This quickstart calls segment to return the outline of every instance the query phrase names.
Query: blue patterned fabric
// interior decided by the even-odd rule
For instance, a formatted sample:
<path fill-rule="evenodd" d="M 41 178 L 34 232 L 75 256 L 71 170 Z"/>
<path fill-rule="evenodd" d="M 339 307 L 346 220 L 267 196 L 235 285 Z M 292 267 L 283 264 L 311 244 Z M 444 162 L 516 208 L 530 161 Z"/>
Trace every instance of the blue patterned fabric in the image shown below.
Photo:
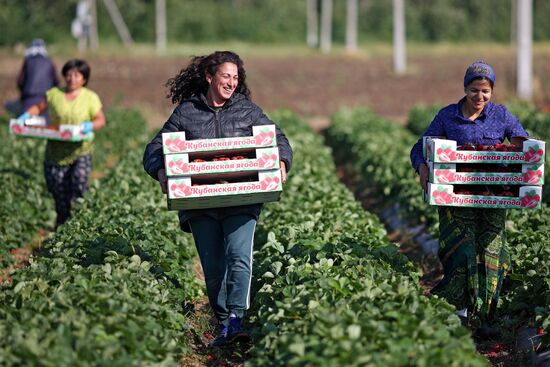
<path fill-rule="evenodd" d="M 478 60 L 469 65 L 465 73 L 464 80 L 464 87 L 467 87 L 474 79 L 479 78 L 485 78 L 489 80 L 494 84 L 496 77 L 494 72 L 491 66 L 481 60 Z"/>
<path fill-rule="evenodd" d="M 423 136 L 437 136 L 456 141 L 458 145 L 469 143 L 488 145 L 492 145 L 503 142 L 505 138 L 510 138 L 516 136 L 526 137 L 528 134 L 521 125 L 518 119 L 502 105 L 498 105 L 491 102 L 487 103 L 479 117 L 472 121 L 462 115 L 461 108 L 466 98 L 464 97 L 458 103 L 450 105 L 440 110 L 429 126 L 423 134 Z M 422 140 L 422 136 L 413 147 L 411 151 L 410 157 L 412 165 L 416 171 L 421 163 L 426 163 L 423 157 Z"/>

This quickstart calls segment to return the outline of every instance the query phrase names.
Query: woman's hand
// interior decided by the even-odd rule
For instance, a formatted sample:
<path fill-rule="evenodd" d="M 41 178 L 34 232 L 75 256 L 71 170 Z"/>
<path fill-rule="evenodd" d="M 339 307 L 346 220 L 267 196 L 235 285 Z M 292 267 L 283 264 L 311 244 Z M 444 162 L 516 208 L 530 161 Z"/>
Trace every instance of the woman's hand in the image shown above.
<path fill-rule="evenodd" d="M 161 189 L 164 194 L 168 193 L 167 192 L 167 179 L 166 172 L 165 168 L 161 168 L 157 173 L 158 178 Z"/>
<path fill-rule="evenodd" d="M 285 165 L 284 161 L 280 161 L 280 163 L 281 179 L 283 184 L 285 183 L 287 179 L 286 164 Z"/>
<path fill-rule="evenodd" d="M 428 167 L 425 163 L 421 163 L 418 168 L 418 172 L 420 177 L 420 183 L 422 187 L 422 188 L 425 192 L 427 189 L 427 184 L 429 176 L 429 171 Z"/>
<path fill-rule="evenodd" d="M 22 122 L 24 122 L 32 116 L 27 112 L 24 112 L 24 113 L 17 117 L 17 121 L 18 120 Z"/>

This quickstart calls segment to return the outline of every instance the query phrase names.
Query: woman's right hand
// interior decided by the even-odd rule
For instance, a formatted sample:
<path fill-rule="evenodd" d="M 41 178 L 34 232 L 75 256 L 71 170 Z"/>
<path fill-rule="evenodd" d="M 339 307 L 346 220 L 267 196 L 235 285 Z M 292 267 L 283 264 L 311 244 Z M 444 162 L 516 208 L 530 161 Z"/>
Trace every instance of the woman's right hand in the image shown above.
<path fill-rule="evenodd" d="M 166 194 L 167 192 L 167 179 L 166 172 L 165 168 L 160 168 L 157 174 L 160 186 L 163 193 Z"/>
<path fill-rule="evenodd" d="M 428 167 L 425 163 L 421 163 L 418 168 L 418 172 L 420 177 L 420 183 L 422 187 L 422 188 L 425 192 L 427 190 L 427 186 L 429 175 L 429 171 Z"/>

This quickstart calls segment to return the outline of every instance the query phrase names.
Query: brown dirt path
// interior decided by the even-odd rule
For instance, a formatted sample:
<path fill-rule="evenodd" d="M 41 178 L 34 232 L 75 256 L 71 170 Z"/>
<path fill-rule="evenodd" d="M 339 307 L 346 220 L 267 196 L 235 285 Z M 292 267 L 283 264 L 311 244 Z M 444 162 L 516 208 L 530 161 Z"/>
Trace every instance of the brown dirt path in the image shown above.
<path fill-rule="evenodd" d="M 320 122 L 323 127 L 331 115 L 343 106 L 367 106 L 384 117 L 404 122 L 411 107 L 416 104 L 451 103 L 459 99 L 463 92 L 461 82 L 465 68 L 473 59 L 485 56 L 494 66 L 497 77 L 495 100 L 501 102 L 513 98 L 515 85 L 515 59 L 512 51 L 496 55 L 470 55 L 463 51 L 459 54 L 434 52 L 430 55 L 412 54 L 408 59 L 408 72 L 401 76 L 393 74 L 391 56 L 345 55 L 328 56 L 317 54 L 306 56 L 267 57 L 263 56 L 243 56 L 253 100 L 265 110 L 284 108 L 293 110 L 313 123 L 315 127 Z M 173 107 L 165 97 L 164 83 L 190 61 L 188 57 L 119 56 L 100 56 L 90 55 L 85 58 L 91 63 L 92 71 L 89 87 L 99 93 L 105 105 L 117 103 L 127 106 L 137 106 L 144 111 L 153 126 L 160 126 L 168 117 Z M 0 96 L 4 100 L 17 98 L 15 81 L 21 62 L 21 56 L 0 51 Z M 535 76 L 535 97 L 539 106 L 550 104 L 550 81 Z M 550 75 L 550 53 L 541 53 L 536 55 L 534 67 L 535 75 Z M 55 57 L 56 64 L 59 70 L 66 59 Z"/>

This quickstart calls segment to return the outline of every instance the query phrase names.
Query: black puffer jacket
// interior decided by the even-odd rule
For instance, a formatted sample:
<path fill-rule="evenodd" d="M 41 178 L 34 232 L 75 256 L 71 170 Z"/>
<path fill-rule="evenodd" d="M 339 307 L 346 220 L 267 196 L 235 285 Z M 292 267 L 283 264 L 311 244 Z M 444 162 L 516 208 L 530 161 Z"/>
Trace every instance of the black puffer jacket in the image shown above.
<path fill-rule="evenodd" d="M 261 125 L 276 124 L 268 118 L 258 106 L 239 93 L 234 93 L 221 109 L 216 110 L 209 107 L 204 95 L 192 97 L 182 102 L 174 111 L 163 127 L 146 147 L 143 160 L 145 170 L 154 179 L 158 180 L 158 170 L 164 167 L 162 144 L 162 133 L 180 131 L 185 131 L 187 140 L 202 139 L 252 136 L 252 126 Z M 221 219 L 229 215 L 248 214 L 258 219 L 261 209 L 261 204 L 211 209 L 179 210 L 179 217 L 182 230 L 189 232 L 188 220 L 193 217 L 201 215 L 207 215 L 217 219 Z M 276 125 L 276 136 L 281 160 L 285 162 L 287 171 L 290 171 L 292 163 L 292 149 L 284 133 Z"/>

